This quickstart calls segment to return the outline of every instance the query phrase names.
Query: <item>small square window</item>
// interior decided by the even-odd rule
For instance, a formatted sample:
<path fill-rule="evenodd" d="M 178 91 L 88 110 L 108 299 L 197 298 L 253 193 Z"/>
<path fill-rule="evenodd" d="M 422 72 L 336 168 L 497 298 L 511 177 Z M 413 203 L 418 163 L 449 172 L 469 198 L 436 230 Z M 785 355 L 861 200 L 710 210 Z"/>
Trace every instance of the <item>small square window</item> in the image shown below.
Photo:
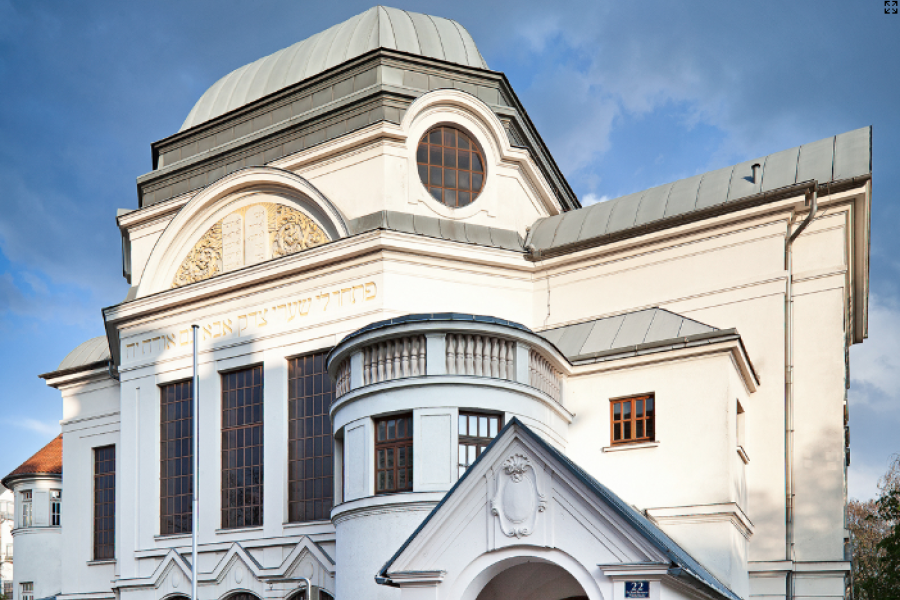
<path fill-rule="evenodd" d="M 655 440 L 655 399 L 653 394 L 634 397 L 611 400 L 611 444 L 615 445 L 620 444 L 651 441 Z"/>

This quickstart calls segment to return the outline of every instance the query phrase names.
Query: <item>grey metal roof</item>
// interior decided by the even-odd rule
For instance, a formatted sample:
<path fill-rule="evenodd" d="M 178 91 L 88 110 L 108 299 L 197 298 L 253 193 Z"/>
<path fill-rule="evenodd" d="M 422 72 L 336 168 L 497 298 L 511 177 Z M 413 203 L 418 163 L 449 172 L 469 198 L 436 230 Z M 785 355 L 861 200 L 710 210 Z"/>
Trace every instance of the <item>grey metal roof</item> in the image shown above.
<path fill-rule="evenodd" d="M 603 242 L 604 238 L 618 237 L 628 231 L 730 203 L 815 179 L 822 185 L 871 174 L 871 127 L 865 127 L 770 155 L 628 195 L 580 209 L 538 220 L 530 230 L 526 243 L 533 246 L 539 254 L 554 253 Z M 755 163 L 760 165 L 759 177 L 754 181 L 752 168 Z"/>
<path fill-rule="evenodd" d="M 57 371 L 65 371 L 85 366 L 110 359 L 110 353 L 106 336 L 99 336 L 88 340 L 80 344 L 65 357 L 58 367 Z"/>
<path fill-rule="evenodd" d="M 491 455 L 495 445 L 511 428 L 515 428 L 532 439 L 616 513 L 620 517 L 637 530 L 649 542 L 670 560 L 669 574 L 678 577 L 687 576 L 695 582 L 713 592 L 715 596 L 735 600 L 741 600 L 733 591 L 711 574 L 708 570 L 642 514 L 576 464 L 564 454 L 549 444 L 516 417 L 513 417 L 451 489 L 447 493 L 405 542 L 380 570 L 376 576 L 376 583 L 389 584 L 390 580 L 388 570 L 394 562 L 440 510 L 457 489 L 475 469 L 475 465 L 479 464 L 487 455 Z"/>
<path fill-rule="evenodd" d="M 541 331 L 539 334 L 555 345 L 570 362 L 581 360 L 638 346 L 715 332 L 720 330 L 661 308 L 652 308 Z"/>
<path fill-rule="evenodd" d="M 283 88 L 313 76 L 348 60 L 380 47 L 393 49 L 483 69 L 488 69 L 470 34 L 457 22 L 449 19 L 380 6 L 376 6 L 339 24 L 288 47 L 240 68 L 223 77 L 205 92 L 192 109 L 179 131 L 185 130 L 244 105 Z"/>
<path fill-rule="evenodd" d="M 380 211 L 351 220 L 348 224 L 348 229 L 351 235 L 378 229 L 383 229 L 420 235 L 454 241 L 517 251 L 524 251 L 524 244 L 520 235 L 515 231 L 490 227 L 450 220 L 393 211 Z"/>

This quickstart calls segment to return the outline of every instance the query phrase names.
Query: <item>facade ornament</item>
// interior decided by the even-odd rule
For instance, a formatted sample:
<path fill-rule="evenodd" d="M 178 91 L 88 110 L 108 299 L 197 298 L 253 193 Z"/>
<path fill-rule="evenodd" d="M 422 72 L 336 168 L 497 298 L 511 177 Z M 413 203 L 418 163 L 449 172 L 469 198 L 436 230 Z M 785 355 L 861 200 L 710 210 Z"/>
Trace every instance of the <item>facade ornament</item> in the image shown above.
<path fill-rule="evenodd" d="M 203 235 L 184 259 L 173 279 L 171 287 L 175 288 L 208 279 L 217 275 L 270 259 L 293 254 L 331 241 L 322 228 L 302 211 L 278 203 L 264 202 L 243 207 L 232 212 L 216 223 Z"/>
<path fill-rule="evenodd" d="M 222 262 L 222 244 L 221 221 L 212 226 L 201 238 L 183 261 L 173 280 L 172 287 L 175 288 L 210 278 L 221 273 L 223 269 Z"/>
<path fill-rule="evenodd" d="M 546 511 L 547 499 L 539 490 L 536 473 L 530 459 L 525 454 L 515 453 L 503 462 L 497 476 L 496 491 L 491 501 L 491 514 L 498 518 L 501 530 L 508 537 L 522 538 L 533 533 L 538 513 Z"/>
<path fill-rule="evenodd" d="M 328 237 L 320 227 L 306 215 L 300 211 L 279 204 L 275 209 L 274 239 L 272 245 L 272 257 L 274 258 L 291 254 L 328 242 Z"/>

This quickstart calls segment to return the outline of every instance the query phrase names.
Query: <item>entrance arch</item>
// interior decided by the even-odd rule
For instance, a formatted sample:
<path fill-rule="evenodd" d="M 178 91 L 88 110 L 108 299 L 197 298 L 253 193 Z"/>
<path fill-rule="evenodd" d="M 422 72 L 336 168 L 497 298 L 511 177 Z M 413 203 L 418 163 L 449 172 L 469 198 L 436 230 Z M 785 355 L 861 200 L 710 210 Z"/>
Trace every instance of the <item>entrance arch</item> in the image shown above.
<path fill-rule="evenodd" d="M 306 600 L 306 589 L 305 588 L 299 588 L 290 593 L 286 598 L 286 600 Z M 334 599 L 331 593 L 321 588 L 318 591 L 318 600 L 334 600 Z M 315 593 L 311 596 L 316 600 L 316 595 Z"/>
<path fill-rule="evenodd" d="M 587 594 L 575 578 L 563 568 L 553 563 L 538 561 L 516 564 L 496 574 L 481 590 L 475 600 L 588 600 Z"/>

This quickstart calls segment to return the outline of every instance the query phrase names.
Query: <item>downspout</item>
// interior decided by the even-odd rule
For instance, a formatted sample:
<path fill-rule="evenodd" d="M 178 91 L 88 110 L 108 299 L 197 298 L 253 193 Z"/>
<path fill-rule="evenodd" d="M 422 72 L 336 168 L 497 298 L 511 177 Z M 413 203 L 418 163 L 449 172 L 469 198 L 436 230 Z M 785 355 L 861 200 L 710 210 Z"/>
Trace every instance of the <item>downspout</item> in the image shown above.
<path fill-rule="evenodd" d="M 817 204 L 819 185 L 816 179 L 809 182 L 810 188 L 806 194 L 806 200 L 810 207 L 808 214 L 801 224 L 788 236 L 785 245 L 785 267 L 787 274 L 785 301 L 785 411 L 785 517 L 786 533 L 785 560 L 791 563 L 786 579 L 786 600 L 794 600 L 794 551 L 793 458 L 793 332 L 792 261 L 792 244 L 816 216 L 818 208 Z"/>

